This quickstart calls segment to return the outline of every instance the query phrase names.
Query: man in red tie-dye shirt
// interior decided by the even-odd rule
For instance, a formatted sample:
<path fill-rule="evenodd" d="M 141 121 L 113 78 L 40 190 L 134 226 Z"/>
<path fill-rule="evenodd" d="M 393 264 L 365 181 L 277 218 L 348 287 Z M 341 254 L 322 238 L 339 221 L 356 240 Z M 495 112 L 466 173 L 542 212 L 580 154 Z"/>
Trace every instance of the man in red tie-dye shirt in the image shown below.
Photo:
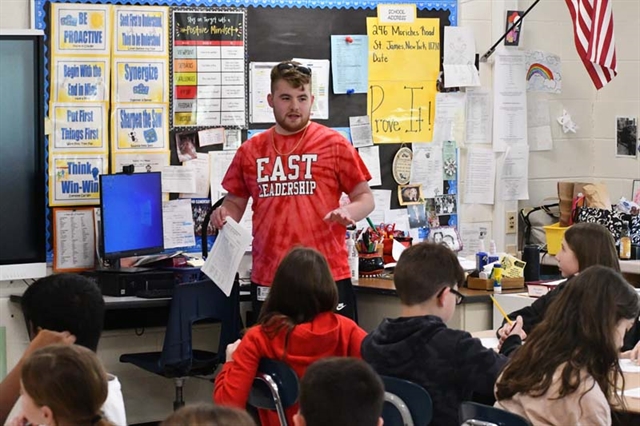
<path fill-rule="evenodd" d="M 296 62 L 286 61 L 275 66 L 271 72 L 271 91 L 267 99 L 274 112 L 276 125 L 245 142 L 238 150 L 221 185 L 228 191 L 222 206 L 213 213 L 213 223 L 218 229 L 223 226 L 228 216 L 240 222 L 250 197 L 253 201 L 252 296 L 254 313 L 258 314 L 280 261 L 291 248 L 300 245 L 317 249 L 326 257 L 339 290 L 340 300 L 337 311 L 356 320 L 355 298 L 351 283 L 345 241 L 345 228 L 366 217 L 374 208 L 374 199 L 367 183 L 371 177 L 357 152 L 346 139 L 334 130 L 310 121 L 310 113 L 314 98 L 310 91 L 311 69 Z M 342 193 L 348 194 L 351 203 L 341 207 L 339 202 Z"/>

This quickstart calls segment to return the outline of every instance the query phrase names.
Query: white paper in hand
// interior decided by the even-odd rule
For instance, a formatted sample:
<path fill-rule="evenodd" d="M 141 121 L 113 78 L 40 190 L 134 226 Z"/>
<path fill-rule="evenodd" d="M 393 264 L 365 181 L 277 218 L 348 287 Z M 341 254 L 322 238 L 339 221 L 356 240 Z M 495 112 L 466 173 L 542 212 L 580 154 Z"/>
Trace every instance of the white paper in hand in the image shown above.
<path fill-rule="evenodd" d="M 215 241 L 207 259 L 201 270 L 229 297 L 233 286 L 234 278 L 242 258 L 252 239 L 250 232 L 240 225 L 230 217 L 227 217 L 226 223 L 222 228 Z"/>
<path fill-rule="evenodd" d="M 400 256 L 402 253 L 406 248 L 403 244 L 394 239 L 392 245 L 392 255 L 393 259 L 397 262 L 399 260 Z"/>

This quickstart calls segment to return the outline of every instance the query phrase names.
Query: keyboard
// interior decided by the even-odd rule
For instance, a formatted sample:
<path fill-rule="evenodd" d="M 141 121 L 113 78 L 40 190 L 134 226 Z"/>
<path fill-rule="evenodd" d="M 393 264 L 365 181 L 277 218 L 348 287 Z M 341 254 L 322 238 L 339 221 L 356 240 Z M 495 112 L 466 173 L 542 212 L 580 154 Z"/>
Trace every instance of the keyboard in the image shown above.
<path fill-rule="evenodd" d="M 148 299 L 169 298 L 173 297 L 174 292 L 174 288 L 167 288 L 163 289 L 154 289 L 142 290 L 135 293 L 136 297 Z"/>

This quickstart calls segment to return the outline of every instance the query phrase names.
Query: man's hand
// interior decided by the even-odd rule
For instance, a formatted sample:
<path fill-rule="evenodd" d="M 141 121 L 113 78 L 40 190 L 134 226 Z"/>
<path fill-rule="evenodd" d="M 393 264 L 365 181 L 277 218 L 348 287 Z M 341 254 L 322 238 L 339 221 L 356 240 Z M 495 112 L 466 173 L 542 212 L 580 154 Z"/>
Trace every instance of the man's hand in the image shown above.
<path fill-rule="evenodd" d="M 233 355 L 238 347 L 241 341 L 240 339 L 237 339 L 234 343 L 227 345 L 226 352 L 226 362 L 230 362 L 233 361 Z"/>
<path fill-rule="evenodd" d="M 621 353 L 621 358 L 626 358 L 631 359 L 631 361 L 637 365 L 640 365 L 640 340 L 633 349 Z"/>
<path fill-rule="evenodd" d="M 351 217 L 348 211 L 344 207 L 340 207 L 328 213 L 324 218 L 325 221 L 338 223 L 344 226 L 355 225 L 357 224 Z"/>
<path fill-rule="evenodd" d="M 223 206 L 218 207 L 220 208 L 215 209 L 211 217 L 214 228 L 221 229 L 224 224 L 226 223 L 226 219 L 229 214 L 228 210 Z"/>

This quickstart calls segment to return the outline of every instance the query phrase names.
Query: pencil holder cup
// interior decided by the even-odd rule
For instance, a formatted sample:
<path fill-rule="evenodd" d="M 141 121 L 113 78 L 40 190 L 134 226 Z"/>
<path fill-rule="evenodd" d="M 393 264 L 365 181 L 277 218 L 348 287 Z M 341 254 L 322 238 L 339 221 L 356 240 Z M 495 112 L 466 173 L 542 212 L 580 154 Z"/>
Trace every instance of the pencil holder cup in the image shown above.
<path fill-rule="evenodd" d="M 374 276 L 381 275 L 384 271 L 383 248 L 383 244 L 378 244 L 375 251 L 370 253 L 362 252 L 359 253 L 359 274 L 361 277 Z"/>

